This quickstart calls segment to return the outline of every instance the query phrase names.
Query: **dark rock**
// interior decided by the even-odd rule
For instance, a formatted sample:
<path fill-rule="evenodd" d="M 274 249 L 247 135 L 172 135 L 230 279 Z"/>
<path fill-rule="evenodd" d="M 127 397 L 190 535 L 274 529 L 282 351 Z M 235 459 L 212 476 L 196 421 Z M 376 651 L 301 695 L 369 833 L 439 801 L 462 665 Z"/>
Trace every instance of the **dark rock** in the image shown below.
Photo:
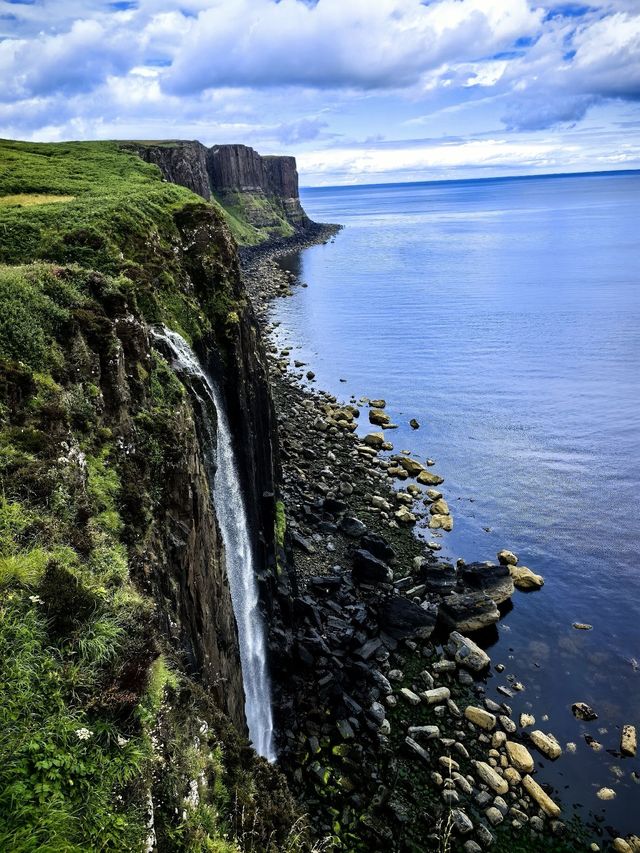
<path fill-rule="evenodd" d="M 577 702 L 572 705 L 572 712 L 575 717 L 583 721 L 591 721 L 595 720 L 599 717 L 592 708 L 587 704 L 583 702 Z"/>
<path fill-rule="evenodd" d="M 352 538 L 360 538 L 365 534 L 367 529 L 364 523 L 355 517 L 346 516 L 340 521 L 339 526 L 340 530 L 348 536 Z"/>
<path fill-rule="evenodd" d="M 394 550 L 382 536 L 368 531 L 362 538 L 360 543 L 362 547 L 371 553 L 379 559 L 389 562 L 396 558 L 396 554 Z"/>
<path fill-rule="evenodd" d="M 435 628 L 438 611 L 437 606 L 431 604 L 427 609 L 402 596 L 396 596 L 383 601 L 378 609 L 378 618 L 381 628 L 388 634 L 398 640 L 413 637 L 417 637 L 421 639 L 429 639 Z"/>
<path fill-rule="evenodd" d="M 460 584 L 470 591 L 484 592 L 498 604 L 502 603 L 511 597 L 514 592 L 514 584 L 507 565 L 502 565 L 479 563 L 472 563 L 461 567 L 459 574 Z"/>
<path fill-rule="evenodd" d="M 492 625 L 499 621 L 500 615 L 498 608 L 494 600 L 482 592 L 475 592 L 464 594 L 453 594 L 446 597 L 440 608 L 440 617 L 447 627 L 464 632 L 472 632 Z"/>
<path fill-rule="evenodd" d="M 391 582 L 393 575 L 391 568 L 387 564 L 375 557 L 369 552 L 362 549 L 357 549 L 353 555 L 353 576 L 357 581 L 365 583 L 374 583 Z"/>
<path fill-rule="evenodd" d="M 458 582 L 458 578 L 456 570 L 452 567 L 445 564 L 435 563 L 423 563 L 423 567 L 421 572 L 421 576 L 424 580 L 428 591 L 437 593 L 441 595 L 447 595 L 453 592 L 456 587 Z"/>

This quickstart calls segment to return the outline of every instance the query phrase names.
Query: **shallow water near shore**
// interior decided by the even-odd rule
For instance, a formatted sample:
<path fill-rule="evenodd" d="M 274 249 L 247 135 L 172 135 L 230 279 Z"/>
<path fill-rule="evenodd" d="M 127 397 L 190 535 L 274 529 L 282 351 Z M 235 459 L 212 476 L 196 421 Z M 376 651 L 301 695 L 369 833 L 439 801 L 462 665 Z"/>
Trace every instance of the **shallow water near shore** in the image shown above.
<path fill-rule="evenodd" d="M 489 683 L 488 695 L 504 700 L 495 690 L 511 672 L 526 688 L 508 701 L 515 713 L 533 711 L 538 727 L 577 747 L 553 764 L 547 762 L 540 780 L 554 784 L 565 807 L 579 803 L 622 832 L 640 832 L 639 760 L 617 756 L 622 724 L 640 725 L 640 407 L 640 173 L 303 190 L 302 203 L 313 220 L 342 222 L 346 227 L 332 242 L 282 258 L 281 264 L 309 285 L 274 303 L 270 318 L 281 323 L 275 339 L 316 372 L 316 385 L 341 397 L 384 397 L 397 429 L 387 433 L 395 448 L 433 458 L 455 521 L 454 532 L 442 535 L 443 556 L 470 560 L 492 559 L 505 546 L 547 581 L 541 592 L 514 595 L 513 608 L 501 622 L 491 658 L 507 667 Z M 594 723 L 579 722 L 569 708 L 576 701 L 588 702 L 600 716 Z M 617 798 L 605 804 L 596 798 L 597 789 L 613 787 Z M 584 734 L 590 734 L 604 746 L 598 753 L 585 744 Z M 588 633 L 572 628 L 575 621 L 594 625 Z M 415 432 L 407 423 L 414 416 L 422 426 Z M 370 429 L 363 409 L 361 433 Z"/>

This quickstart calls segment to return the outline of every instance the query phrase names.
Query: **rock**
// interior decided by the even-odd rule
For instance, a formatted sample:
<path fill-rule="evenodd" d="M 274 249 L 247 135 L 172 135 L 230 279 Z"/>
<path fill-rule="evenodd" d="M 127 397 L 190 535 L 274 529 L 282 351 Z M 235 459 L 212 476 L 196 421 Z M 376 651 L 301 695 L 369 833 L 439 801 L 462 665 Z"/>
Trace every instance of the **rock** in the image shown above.
<path fill-rule="evenodd" d="M 364 444 L 370 447 L 377 449 L 381 448 L 385 441 L 383 433 L 376 432 L 365 435 L 362 440 Z"/>
<path fill-rule="evenodd" d="M 449 515 L 450 513 L 449 507 L 447 503 L 443 498 L 439 498 L 433 502 L 429 508 L 430 514 L 435 515 Z"/>
<path fill-rule="evenodd" d="M 436 514 L 431 516 L 428 525 L 429 529 L 442 529 L 449 532 L 453 529 L 453 518 L 449 515 Z"/>
<path fill-rule="evenodd" d="M 423 485 L 432 486 L 436 486 L 441 484 L 444 482 L 444 478 L 443 478 L 438 475 L 433 473 L 426 470 L 422 470 L 416 477 L 417 482 Z"/>
<path fill-rule="evenodd" d="M 410 737 L 407 736 L 405 739 L 405 743 L 411 750 L 422 758 L 425 762 L 430 763 L 430 757 L 429 752 L 414 740 Z"/>
<path fill-rule="evenodd" d="M 410 726 L 408 729 L 408 734 L 422 739 L 431 740 L 440 737 L 440 730 L 438 726 L 430 725 L 423 726 Z"/>
<path fill-rule="evenodd" d="M 518 557 L 512 552 L 508 550 L 504 549 L 497 553 L 497 557 L 500 564 L 509 566 L 511 565 L 515 566 L 518 562 Z"/>
<path fill-rule="evenodd" d="M 378 558 L 387 562 L 394 560 L 396 558 L 396 554 L 394 550 L 382 536 L 369 532 L 364 535 L 360 541 L 360 546 Z"/>
<path fill-rule="evenodd" d="M 339 720 L 337 723 L 337 727 L 340 734 L 343 739 L 354 739 L 355 734 L 351 725 L 348 720 Z"/>
<path fill-rule="evenodd" d="M 628 724 L 623 726 L 621 737 L 621 751 L 623 755 L 631 756 L 635 756 L 637 751 L 637 739 L 636 730 L 633 725 Z"/>
<path fill-rule="evenodd" d="M 513 767 L 521 773 L 530 774 L 534 768 L 534 759 L 526 748 L 521 744 L 510 741 L 506 742 L 506 749 L 509 760 Z"/>
<path fill-rule="evenodd" d="M 485 815 L 489 821 L 493 825 L 491 826 L 496 826 L 503 822 L 504 818 L 503 814 L 494 805 L 485 810 Z"/>
<path fill-rule="evenodd" d="M 440 609 L 440 615 L 444 623 L 449 627 L 464 632 L 473 632 L 494 624 L 499 621 L 500 614 L 495 601 L 482 592 L 463 594 L 451 594 L 444 599 Z"/>
<path fill-rule="evenodd" d="M 381 629 L 397 640 L 415 637 L 424 640 L 428 639 L 432 634 L 436 625 L 438 610 L 436 605 L 422 606 L 402 596 L 394 596 L 383 601 L 378 607 L 378 619 Z"/>
<path fill-rule="evenodd" d="M 494 842 L 494 837 L 486 825 L 479 823 L 476 829 L 476 833 L 479 840 L 481 844 L 485 847 L 490 847 Z"/>
<path fill-rule="evenodd" d="M 510 566 L 509 569 L 515 587 L 522 591 L 529 591 L 541 588 L 544 584 L 544 578 L 540 575 L 533 573 L 528 567 Z"/>
<path fill-rule="evenodd" d="M 394 516 L 398 522 L 409 525 L 417 523 L 417 516 L 413 513 L 405 506 L 401 506 L 394 514 Z"/>
<path fill-rule="evenodd" d="M 613 800 L 616 796 L 616 792 L 612 789 L 607 787 L 603 787 L 597 791 L 598 798 L 604 801 L 608 801 Z"/>
<path fill-rule="evenodd" d="M 379 408 L 371 408 L 369 411 L 369 419 L 370 423 L 377 425 L 384 426 L 390 423 L 391 417 Z"/>
<path fill-rule="evenodd" d="M 418 421 L 414 418 L 410 419 L 409 424 L 410 425 L 412 429 L 416 430 L 420 428 L 420 425 Z"/>
<path fill-rule="evenodd" d="M 496 725 L 496 716 L 481 708 L 474 706 L 467 706 L 464 713 L 466 719 L 473 723 L 475 725 L 487 731 L 490 731 L 494 729 Z"/>
<path fill-rule="evenodd" d="M 459 572 L 462 583 L 471 590 L 485 593 L 499 605 L 510 598 L 514 591 L 514 584 L 509 569 L 506 565 L 500 565 L 481 563 L 471 563 L 462 567 Z"/>
<path fill-rule="evenodd" d="M 306 378 L 309 380 L 313 380 L 315 378 L 315 374 L 313 371 L 309 370 L 306 374 Z"/>
<path fill-rule="evenodd" d="M 442 563 L 423 563 L 422 574 L 428 591 L 437 593 L 441 595 L 447 595 L 452 593 L 457 584 L 457 573 L 454 568 Z"/>
<path fill-rule="evenodd" d="M 374 399 L 376 400 L 371 400 L 370 399 L 369 404 L 372 408 L 383 409 L 386 407 L 386 401 L 383 399 Z"/>
<path fill-rule="evenodd" d="M 456 662 L 460 665 L 476 672 L 480 672 L 490 665 L 491 660 L 487 653 L 482 649 L 472 640 L 464 636 L 458 632 L 454 631 L 450 636 L 447 645 L 447 651 L 452 654 Z"/>
<path fill-rule="evenodd" d="M 615 853 L 634 853 L 633 849 L 629 843 L 625 839 L 618 837 L 613 840 L 611 847 L 612 851 L 615 851 Z"/>
<path fill-rule="evenodd" d="M 386 696 L 390 696 L 393 692 L 392 686 L 388 679 L 378 670 L 372 670 L 372 677 L 380 691 Z"/>
<path fill-rule="evenodd" d="M 394 457 L 399 466 L 403 468 L 411 477 L 417 477 L 420 473 L 425 471 L 424 466 L 416 460 L 415 460 L 407 456 L 400 456 Z"/>
<path fill-rule="evenodd" d="M 546 734 L 539 730 L 535 730 L 528 735 L 536 748 L 551 760 L 555 760 L 563 753 L 559 743 L 553 735 Z"/>
<path fill-rule="evenodd" d="M 508 782 L 485 762 L 477 761 L 474 764 L 476 771 L 481 780 L 491 788 L 498 794 L 506 794 L 509 789 Z"/>
<path fill-rule="evenodd" d="M 473 823 L 465 813 L 460 809 L 454 809 L 451 813 L 451 818 L 453 825 L 453 827 L 457 833 L 464 835 L 472 832 L 474 827 Z"/>
<path fill-rule="evenodd" d="M 579 630 L 583 630 L 587 631 L 592 630 L 592 625 L 585 623 L 574 622 L 572 625 L 573 628 Z"/>
<path fill-rule="evenodd" d="M 439 704 L 445 702 L 450 698 L 450 690 L 445 687 L 440 687 L 421 692 L 420 695 L 428 704 L 433 705 Z"/>
<path fill-rule="evenodd" d="M 478 843 L 471 839 L 470 839 L 465 842 L 463 849 L 464 853 L 482 853 L 482 848 Z"/>
<path fill-rule="evenodd" d="M 355 580 L 361 583 L 373 584 L 391 582 L 393 578 L 393 573 L 390 567 L 386 563 L 374 556 L 369 552 L 363 549 L 358 549 L 353 554 L 353 576 Z"/>
<path fill-rule="evenodd" d="M 458 763 L 453 759 L 449 756 L 440 756 L 439 759 L 439 764 L 444 768 L 447 773 L 451 774 L 455 771 L 459 771 L 460 767 Z"/>
<path fill-rule="evenodd" d="M 345 516 L 339 523 L 339 526 L 342 532 L 346 535 L 352 538 L 360 538 L 365 534 L 367 529 L 365 523 L 354 517 Z"/>
<path fill-rule="evenodd" d="M 399 692 L 407 702 L 412 705 L 418 705 L 421 701 L 420 697 L 408 688 L 402 687 Z"/>
<path fill-rule="evenodd" d="M 546 793 L 542 788 L 530 775 L 526 775 L 523 779 L 522 783 L 523 787 L 542 810 L 551 818 L 557 818 L 561 813 L 561 809 Z"/>
<path fill-rule="evenodd" d="M 527 713 L 521 713 L 520 718 L 520 726 L 523 728 L 534 725 L 536 721 L 534 716 Z"/>
<path fill-rule="evenodd" d="M 593 709 L 587 704 L 583 702 L 578 702 L 573 704 L 572 705 L 572 712 L 575 717 L 583 721 L 592 721 L 597 719 L 597 715 Z"/>

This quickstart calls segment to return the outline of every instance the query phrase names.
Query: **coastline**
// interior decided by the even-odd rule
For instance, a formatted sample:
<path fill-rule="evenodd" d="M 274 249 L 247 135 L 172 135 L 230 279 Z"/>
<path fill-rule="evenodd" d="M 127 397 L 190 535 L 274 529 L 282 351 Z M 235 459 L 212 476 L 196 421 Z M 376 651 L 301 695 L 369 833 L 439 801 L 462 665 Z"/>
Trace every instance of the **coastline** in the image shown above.
<path fill-rule="evenodd" d="M 506 670 L 475 654 L 474 642 L 446 643 L 447 628 L 473 634 L 470 619 L 506 603 L 514 592 L 509 570 L 497 564 L 489 574 L 478 564 L 454 566 L 438 559 L 412 532 L 413 523 L 396 522 L 396 512 L 411 513 L 415 498 L 425 501 L 425 494 L 407 470 L 408 491 L 397 493 L 387 459 L 356 436 L 355 424 L 369 413 L 366 398 L 343 404 L 330 395 L 302 384 L 309 365 L 291 361 L 290 352 L 267 342 L 271 386 L 281 433 L 283 478 L 281 490 L 287 521 L 285 602 L 280 602 L 281 621 L 271 632 L 275 710 L 281 732 L 280 761 L 320 830 L 340 837 L 344 849 L 441 849 L 437 831 L 423 848 L 425 827 L 450 824 L 464 851 L 481 850 L 491 842 L 497 850 L 538 850 L 540 843 L 559 851 L 590 849 L 569 809 L 561 814 L 532 776 L 533 762 L 562 750 L 553 738 L 530 737 L 539 724 L 518 726 L 507 703 L 498 704 L 485 697 L 486 678 Z M 290 295 L 292 280 L 277 264 L 276 258 L 330 238 L 337 229 L 298 241 L 281 241 L 242 254 L 246 286 L 267 341 L 271 330 L 268 315 L 273 298 Z M 443 594 L 452 592 L 452 573 L 460 596 L 483 593 L 484 609 L 468 601 L 463 631 L 451 615 L 443 626 Z M 413 791 L 403 781 L 403 775 L 419 783 L 420 809 L 413 809 Z M 475 668 L 461 663 L 470 651 L 477 658 Z M 393 569 L 393 579 L 365 555 Z M 431 496 L 427 506 L 443 498 Z M 284 679 L 279 671 L 289 665 Z"/>

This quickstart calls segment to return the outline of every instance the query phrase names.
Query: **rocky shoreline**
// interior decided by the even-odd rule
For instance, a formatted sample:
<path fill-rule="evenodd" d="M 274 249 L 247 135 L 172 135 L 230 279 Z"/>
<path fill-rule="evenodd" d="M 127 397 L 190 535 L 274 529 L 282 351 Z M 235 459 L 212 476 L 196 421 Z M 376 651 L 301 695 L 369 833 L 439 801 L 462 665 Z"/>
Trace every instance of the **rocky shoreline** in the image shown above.
<path fill-rule="evenodd" d="M 544 581 L 503 550 L 495 563 L 451 564 L 438 558 L 439 537 L 454 524 L 441 488 L 442 480 L 429 463 L 392 448 L 393 425 L 383 400 L 353 399 L 346 404 L 312 388 L 313 370 L 272 343 L 268 348 L 271 386 L 279 425 L 282 476 L 278 534 L 282 548 L 270 642 L 280 762 L 328 849 L 381 851 L 460 850 L 470 853 L 483 851 L 588 850 L 640 851 L 640 839 L 583 833 L 553 791 L 536 777 L 536 763 L 558 760 L 563 750 L 554 736 L 538 727 L 531 714 L 515 720 L 507 701 L 498 703 L 486 697 L 486 678 L 501 676 L 505 701 L 522 687 L 500 662 L 495 665 L 469 634 L 494 628 L 516 589 L 538 589 Z M 277 266 L 276 256 L 330 238 L 337 228 L 330 226 L 295 240 L 244 253 L 245 282 L 257 315 L 268 336 L 270 301 L 291 294 L 292 277 Z M 412 533 L 415 525 L 427 528 L 434 541 L 423 542 Z M 365 437 L 356 435 L 357 424 L 366 418 L 372 426 Z"/>

